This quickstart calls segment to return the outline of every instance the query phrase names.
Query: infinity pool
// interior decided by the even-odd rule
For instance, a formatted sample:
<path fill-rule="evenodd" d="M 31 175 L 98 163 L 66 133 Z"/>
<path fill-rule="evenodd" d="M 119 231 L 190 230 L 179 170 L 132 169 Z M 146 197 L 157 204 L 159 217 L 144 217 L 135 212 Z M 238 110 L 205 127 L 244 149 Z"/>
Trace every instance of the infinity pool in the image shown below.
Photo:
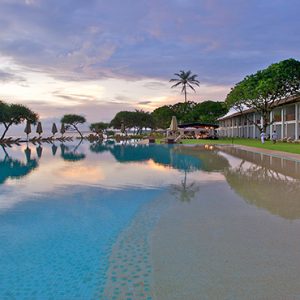
<path fill-rule="evenodd" d="M 231 147 L 166 145 L 150 145 L 90 144 L 85 142 L 81 144 L 31 145 L 0 149 L 0 299 L 163 299 L 300 299 L 300 162 L 260 154 Z"/>

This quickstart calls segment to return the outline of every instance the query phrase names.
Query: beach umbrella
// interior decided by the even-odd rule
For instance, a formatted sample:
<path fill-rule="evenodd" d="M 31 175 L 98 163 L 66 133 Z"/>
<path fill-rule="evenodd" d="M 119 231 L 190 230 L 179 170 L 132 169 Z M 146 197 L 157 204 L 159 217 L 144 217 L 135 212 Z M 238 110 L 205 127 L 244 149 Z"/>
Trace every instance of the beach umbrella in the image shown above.
<path fill-rule="evenodd" d="M 121 133 L 125 133 L 125 128 L 124 121 L 122 121 L 121 124 Z"/>
<path fill-rule="evenodd" d="M 172 116 L 172 118 L 170 126 L 170 130 L 173 131 L 177 131 L 178 129 L 178 125 L 176 116 Z"/>
<path fill-rule="evenodd" d="M 38 122 L 37 126 L 36 131 L 39 135 L 40 137 L 43 132 L 42 126 L 41 122 Z"/>
<path fill-rule="evenodd" d="M 25 132 L 27 136 L 27 141 L 28 139 L 28 137 L 31 132 L 31 125 L 29 121 L 27 120 L 26 126 L 24 132 Z"/>
<path fill-rule="evenodd" d="M 66 131 L 64 123 L 62 123 L 61 126 L 60 132 L 62 135 L 63 136 Z"/>
<path fill-rule="evenodd" d="M 58 131 L 55 123 L 53 123 L 52 127 L 52 131 L 53 137 Z"/>

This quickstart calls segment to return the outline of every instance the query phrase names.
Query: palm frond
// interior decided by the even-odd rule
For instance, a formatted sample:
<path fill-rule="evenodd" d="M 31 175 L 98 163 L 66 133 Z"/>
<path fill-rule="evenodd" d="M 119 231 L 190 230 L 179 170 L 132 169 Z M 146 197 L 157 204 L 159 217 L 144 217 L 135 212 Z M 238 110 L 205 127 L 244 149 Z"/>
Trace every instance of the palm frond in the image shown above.
<path fill-rule="evenodd" d="M 195 85 L 200 86 L 200 82 L 197 80 L 195 81 L 189 81 L 190 84 L 194 84 Z"/>
<path fill-rule="evenodd" d="M 195 92 L 196 92 L 194 88 L 191 84 L 187 83 L 190 88 Z"/>
<path fill-rule="evenodd" d="M 172 88 L 177 86 L 181 84 L 181 81 L 177 83 L 170 87 Z"/>

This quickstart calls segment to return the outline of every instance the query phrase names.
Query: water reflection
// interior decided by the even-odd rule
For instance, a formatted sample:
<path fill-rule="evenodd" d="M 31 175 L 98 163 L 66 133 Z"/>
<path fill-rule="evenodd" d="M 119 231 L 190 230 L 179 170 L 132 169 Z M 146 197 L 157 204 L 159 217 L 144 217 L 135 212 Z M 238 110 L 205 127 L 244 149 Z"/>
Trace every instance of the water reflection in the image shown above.
<path fill-rule="evenodd" d="M 42 153 L 43 149 L 40 144 L 36 149 L 36 151 L 38 158 L 41 158 L 42 157 Z"/>
<path fill-rule="evenodd" d="M 39 182 L 38 187 L 45 186 L 51 190 L 50 177 L 54 188 L 56 183 L 75 185 L 84 181 L 85 184 L 90 183 L 108 188 L 123 188 L 124 186 L 149 187 L 167 186 L 175 197 L 181 201 L 188 202 L 195 198 L 200 191 L 201 184 L 210 178 L 218 183 L 215 178 L 227 181 L 231 188 L 247 202 L 259 208 L 265 209 L 272 214 L 291 220 L 300 219 L 300 162 L 292 161 L 260 154 L 231 147 L 213 147 L 173 145 L 128 145 L 95 143 L 91 144 L 80 144 L 74 145 L 70 144 L 50 145 L 41 145 L 31 149 L 28 145 L 21 154 L 17 150 L 22 148 L 14 148 L 9 150 L 2 146 L 3 158 L 0 162 L 0 185 L 10 178 L 21 178 L 29 174 L 43 163 L 39 178 L 33 176 L 32 182 Z M 67 162 L 79 162 L 74 167 Z M 86 155 L 86 146 L 91 151 Z M 25 156 L 24 161 L 20 155 Z M 89 174 L 87 177 L 82 174 Z"/>
<path fill-rule="evenodd" d="M 18 179 L 23 177 L 27 175 L 32 172 L 32 171 L 38 167 L 38 163 L 36 159 L 31 159 L 31 150 L 27 147 L 24 152 L 25 152 L 26 162 L 21 161 L 21 160 L 10 157 L 10 156 L 4 147 L 2 146 L 3 151 L 5 155 L 4 159 L 0 160 L 0 184 L 6 183 L 5 182 L 8 178 L 14 179 Z"/>
<path fill-rule="evenodd" d="M 263 208 L 272 214 L 291 220 L 300 219 L 300 176 L 299 172 L 300 168 L 300 162 L 293 161 L 252 152 L 233 148 L 223 148 L 222 150 L 224 153 L 232 155 L 233 159 L 240 158 L 233 166 L 224 170 L 224 174 L 229 185 L 247 202 L 259 208 Z"/>
<path fill-rule="evenodd" d="M 183 178 L 180 182 L 180 184 L 172 184 L 170 187 L 170 192 L 184 202 L 189 202 L 196 194 L 200 190 L 196 182 L 187 183 L 187 173 L 196 171 L 202 169 L 202 160 L 197 157 L 184 153 L 184 147 L 179 147 L 167 145 L 163 145 L 159 146 L 155 145 L 117 145 L 113 146 L 100 144 L 99 143 L 90 145 L 90 150 L 95 153 L 101 153 L 108 151 L 114 156 L 117 161 L 123 163 L 152 161 L 156 164 L 161 166 L 168 167 L 178 170 L 184 173 Z"/>
<path fill-rule="evenodd" d="M 97 144 L 93 144 L 90 146 L 90 150 L 95 153 L 102 153 L 108 151 L 112 154 L 117 161 L 122 163 L 139 162 L 143 162 L 151 160 L 157 164 L 183 171 L 194 171 L 202 169 L 202 162 L 197 158 L 182 153 L 172 146 L 168 145 L 156 146 L 158 145 L 120 145 L 118 144 L 113 146 L 111 145 L 106 145 L 99 143 Z"/>
<path fill-rule="evenodd" d="M 211 146 L 209 148 L 202 145 L 193 146 L 187 147 L 189 146 L 178 145 L 174 150 L 178 153 L 180 153 L 186 157 L 189 156 L 193 157 L 199 161 L 201 161 L 201 170 L 208 172 L 222 172 L 222 171 L 230 166 L 228 159 L 219 154 L 219 149 L 215 147 Z"/>
<path fill-rule="evenodd" d="M 75 146 L 68 146 L 62 143 L 60 146 L 61 150 L 61 157 L 66 161 L 74 162 L 78 161 L 83 160 L 87 157 L 86 156 L 84 153 L 78 152 L 78 149 L 82 142 L 82 140 L 80 140 L 80 142 Z M 56 154 L 56 151 L 55 152 Z"/>
<path fill-rule="evenodd" d="M 55 156 L 58 148 L 54 143 L 51 148 L 52 154 L 54 156 Z"/>

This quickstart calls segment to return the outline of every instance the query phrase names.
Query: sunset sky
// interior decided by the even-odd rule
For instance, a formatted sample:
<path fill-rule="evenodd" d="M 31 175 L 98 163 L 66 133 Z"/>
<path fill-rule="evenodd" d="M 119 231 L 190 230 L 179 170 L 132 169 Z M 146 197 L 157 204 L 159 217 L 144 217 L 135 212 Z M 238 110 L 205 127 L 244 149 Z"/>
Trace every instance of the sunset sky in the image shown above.
<path fill-rule="evenodd" d="M 169 79 L 180 70 L 190 70 L 198 75 L 201 85 L 196 94 L 190 94 L 188 99 L 200 102 L 206 100 L 223 100 L 232 86 L 246 75 L 280 60 L 290 58 L 300 59 L 299 17 L 300 7 L 300 0 L 108 0 L 0 0 L 0 99 L 7 101 L 26 104 L 38 112 L 42 119 L 55 120 L 68 111 L 85 115 L 89 121 L 110 121 L 116 112 L 138 108 L 150 111 L 163 104 L 173 104 L 184 99 L 179 89 L 170 89 Z"/>

